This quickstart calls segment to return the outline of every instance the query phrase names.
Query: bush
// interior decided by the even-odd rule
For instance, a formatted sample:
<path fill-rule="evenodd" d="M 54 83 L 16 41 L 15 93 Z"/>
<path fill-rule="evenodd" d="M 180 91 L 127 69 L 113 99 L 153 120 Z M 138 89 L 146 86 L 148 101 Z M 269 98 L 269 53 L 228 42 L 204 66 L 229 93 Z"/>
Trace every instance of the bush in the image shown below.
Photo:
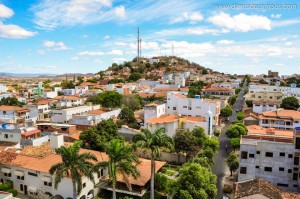
<path fill-rule="evenodd" d="M 6 191 L 13 188 L 13 187 L 12 183 L 9 183 L 8 182 L 0 184 L 0 191 Z"/>
<path fill-rule="evenodd" d="M 220 136 L 221 132 L 221 130 L 215 130 L 214 133 L 215 136 L 218 137 Z"/>
<path fill-rule="evenodd" d="M 160 191 L 166 191 L 167 186 L 168 182 L 168 178 L 165 176 L 159 173 L 155 175 L 155 190 Z"/>
<path fill-rule="evenodd" d="M 7 192 L 12 193 L 14 197 L 16 197 L 18 193 L 18 191 L 14 189 L 10 189 L 8 190 L 7 191 Z"/>
<path fill-rule="evenodd" d="M 244 113 L 242 112 L 238 112 L 237 115 L 237 119 L 239 120 L 243 120 L 244 118 Z"/>

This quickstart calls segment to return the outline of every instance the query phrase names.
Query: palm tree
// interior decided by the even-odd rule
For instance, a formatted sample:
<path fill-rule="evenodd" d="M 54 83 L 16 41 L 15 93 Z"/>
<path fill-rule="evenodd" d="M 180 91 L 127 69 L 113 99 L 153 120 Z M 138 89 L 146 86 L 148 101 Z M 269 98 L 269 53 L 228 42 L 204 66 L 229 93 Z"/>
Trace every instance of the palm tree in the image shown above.
<path fill-rule="evenodd" d="M 118 139 L 114 139 L 109 142 L 109 143 L 105 145 L 105 150 L 107 154 L 109 157 L 109 161 L 100 163 L 96 166 L 108 168 L 109 181 L 112 183 L 113 193 L 113 199 L 116 199 L 116 190 L 115 192 L 117 182 L 117 178 L 119 174 L 122 175 L 129 190 L 129 191 L 133 191 L 129 180 L 129 175 L 131 175 L 136 179 L 140 174 L 140 172 L 136 169 L 136 165 L 132 164 L 134 163 L 138 164 L 139 160 L 137 156 L 132 154 L 132 148 L 129 146 L 124 144 L 124 142 Z"/>
<path fill-rule="evenodd" d="M 71 177 L 72 181 L 73 189 L 73 199 L 77 199 L 77 194 L 81 193 L 82 187 L 82 181 L 80 177 L 85 176 L 93 182 L 94 182 L 93 172 L 95 172 L 95 165 L 90 161 L 97 161 L 96 156 L 90 153 L 83 153 L 79 154 L 82 143 L 81 141 L 75 141 L 74 144 L 68 147 L 63 146 L 57 149 L 56 148 L 56 153 L 61 155 L 62 159 L 62 162 L 56 164 L 51 167 L 49 171 L 51 175 L 55 174 L 55 190 L 65 175 L 66 176 Z"/>
<path fill-rule="evenodd" d="M 154 199 L 154 185 L 155 165 L 155 159 L 159 158 L 160 156 L 160 147 L 173 148 L 173 139 L 168 136 L 165 132 L 165 128 L 160 128 L 156 130 L 153 133 L 147 129 L 141 129 L 142 134 L 138 134 L 133 137 L 134 147 L 138 147 L 147 148 L 151 150 L 151 188 L 150 199 Z"/>

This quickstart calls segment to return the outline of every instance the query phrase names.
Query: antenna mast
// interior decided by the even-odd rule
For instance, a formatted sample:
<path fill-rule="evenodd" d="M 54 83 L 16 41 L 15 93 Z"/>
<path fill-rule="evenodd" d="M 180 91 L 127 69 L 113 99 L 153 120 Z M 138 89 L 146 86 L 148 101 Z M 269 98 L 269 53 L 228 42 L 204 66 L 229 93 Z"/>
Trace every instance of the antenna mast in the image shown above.
<path fill-rule="evenodd" d="M 137 63 L 139 63 L 140 47 L 140 41 L 139 30 L 139 26 L 137 29 Z"/>

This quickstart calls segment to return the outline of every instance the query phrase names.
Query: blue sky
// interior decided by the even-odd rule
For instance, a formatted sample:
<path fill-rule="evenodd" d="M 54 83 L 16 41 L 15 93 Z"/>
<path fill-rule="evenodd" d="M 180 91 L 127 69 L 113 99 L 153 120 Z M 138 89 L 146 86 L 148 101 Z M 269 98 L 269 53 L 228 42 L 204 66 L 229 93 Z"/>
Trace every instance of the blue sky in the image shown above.
<path fill-rule="evenodd" d="M 31 73 L 64 73 L 69 72 L 94 73 L 105 69 L 114 62 L 121 63 L 136 57 L 136 29 L 140 27 L 142 42 L 142 56 L 149 57 L 160 55 L 172 55 L 172 46 L 174 46 L 174 55 L 185 58 L 211 68 L 222 72 L 242 74 L 248 73 L 257 74 L 265 73 L 269 69 L 285 74 L 299 73 L 300 67 L 300 4 L 297 0 L 275 1 L 230 1 L 172 0 L 168 1 L 163 0 L 60 0 L 0 0 L 0 72 Z"/>

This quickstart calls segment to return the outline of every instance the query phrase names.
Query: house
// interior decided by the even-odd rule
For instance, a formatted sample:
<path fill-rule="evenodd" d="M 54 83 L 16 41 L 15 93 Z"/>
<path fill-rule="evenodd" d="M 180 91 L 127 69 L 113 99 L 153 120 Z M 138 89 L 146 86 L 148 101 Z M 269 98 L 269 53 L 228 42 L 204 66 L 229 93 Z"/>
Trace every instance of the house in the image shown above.
<path fill-rule="evenodd" d="M 248 131 L 247 135 L 242 136 L 240 146 L 240 156 L 238 182 L 241 182 L 257 178 L 261 178 L 285 190 L 300 192 L 299 185 L 300 180 L 299 176 L 300 140 L 300 128 L 298 127 L 294 129 L 284 129 L 266 128 L 255 125 L 247 126 Z"/>
<path fill-rule="evenodd" d="M 259 92 L 249 93 L 245 95 L 245 100 L 257 101 L 268 102 L 272 102 L 278 104 L 282 103 L 283 95 L 281 92 L 273 91 L 257 91 Z"/>
<path fill-rule="evenodd" d="M 272 111 L 268 111 L 260 113 L 258 117 L 259 117 L 259 125 L 263 127 L 269 128 L 286 129 L 293 129 L 298 126 L 300 125 L 300 112 L 292 110 L 276 109 L 278 110 Z"/>
<path fill-rule="evenodd" d="M 260 100 L 262 101 L 252 101 L 253 107 L 253 112 L 258 113 L 264 112 L 267 111 L 276 111 L 278 106 L 280 105 L 280 104 L 274 101 L 264 101 Z"/>
<path fill-rule="evenodd" d="M 152 103 L 150 103 L 144 106 L 144 124 L 147 124 L 149 119 L 155 118 L 159 118 L 161 115 L 165 115 L 166 113 L 166 104 L 162 103 L 163 104 Z"/>
<path fill-rule="evenodd" d="M 279 72 L 275 72 L 275 71 L 268 70 L 268 76 L 271 77 L 278 77 L 279 76 Z"/>
<path fill-rule="evenodd" d="M 72 179 L 66 175 L 55 190 L 54 185 L 54 180 L 55 176 L 48 173 L 51 166 L 62 161 L 61 156 L 53 152 L 53 150 L 67 144 L 63 140 L 63 135 L 59 134 L 52 134 L 50 137 L 50 143 L 37 147 L 27 147 L 23 149 L 16 149 L 7 150 L 5 149 L 0 151 L 0 182 L 12 182 L 14 187 L 18 192 L 32 197 L 36 197 L 40 195 L 47 195 L 51 197 L 62 199 L 63 198 L 68 199 L 72 198 Z M 128 190 L 122 177 L 118 174 L 117 181 L 117 188 L 116 192 L 128 194 L 133 196 L 137 196 L 141 197 L 148 191 L 151 174 L 151 160 L 140 158 L 140 162 L 137 166 L 137 168 L 140 172 L 140 176 L 136 179 L 129 175 L 129 181 L 132 186 L 132 191 Z M 108 181 L 108 173 L 107 168 L 99 169 L 99 170 L 93 174 L 96 186 L 95 187 L 94 183 L 85 177 L 82 177 L 82 190 L 80 194 L 78 194 L 78 199 L 92 198 L 99 193 L 100 189 L 112 190 L 111 185 Z M 96 156 L 98 162 L 108 161 L 107 153 L 84 149 L 80 149 L 80 153 L 91 153 Z M 156 161 L 156 172 L 160 171 L 165 162 Z"/>
<path fill-rule="evenodd" d="M 205 95 L 217 97 L 221 99 L 229 99 L 230 96 L 235 94 L 235 93 L 234 89 L 225 88 L 219 87 L 208 87 L 210 88 L 206 88 L 202 90 L 203 95 Z"/>
<path fill-rule="evenodd" d="M 8 123 L 17 123 L 21 121 L 22 119 L 23 121 L 27 120 L 30 118 L 29 114 L 30 110 L 26 108 L 23 108 L 15 106 L 0 106 L 0 120 L 5 122 Z M 22 122 L 24 123 L 26 122 Z"/>
<path fill-rule="evenodd" d="M 29 115 L 29 116 L 35 123 L 38 119 L 39 120 L 49 119 L 50 118 L 49 111 L 50 113 L 49 105 L 49 101 L 47 100 L 38 100 L 33 103 L 25 106 L 30 110 Z"/>
<path fill-rule="evenodd" d="M 58 96 L 53 99 L 57 100 L 57 103 L 54 104 L 56 104 L 55 108 L 65 108 L 77 106 L 83 105 L 83 100 L 80 98 L 76 96 Z"/>
<path fill-rule="evenodd" d="M 100 106 L 98 105 L 94 105 L 96 106 L 80 106 L 69 108 L 57 110 L 53 110 L 52 112 L 52 116 L 51 118 L 53 123 L 67 123 L 72 119 L 74 115 L 81 115 L 84 113 L 94 110 L 96 110 L 100 109 Z"/>
<path fill-rule="evenodd" d="M 8 89 L 7 88 L 4 84 L 0 84 L 0 93 L 4 93 L 7 92 Z"/>
<path fill-rule="evenodd" d="M 181 87 L 185 87 L 186 83 L 186 81 L 184 77 L 179 75 L 176 75 L 175 78 L 175 82 L 174 80 L 175 85 L 179 85 Z"/>
<path fill-rule="evenodd" d="M 201 117 L 206 117 L 206 115 L 209 110 L 212 112 L 213 118 L 213 125 L 218 125 L 219 121 L 220 109 L 220 102 L 216 101 L 200 99 L 200 96 L 195 96 L 195 98 L 189 98 L 185 95 L 182 94 L 178 92 L 168 92 L 167 97 L 167 114 L 171 115 L 171 114 L 184 116 Z"/>

